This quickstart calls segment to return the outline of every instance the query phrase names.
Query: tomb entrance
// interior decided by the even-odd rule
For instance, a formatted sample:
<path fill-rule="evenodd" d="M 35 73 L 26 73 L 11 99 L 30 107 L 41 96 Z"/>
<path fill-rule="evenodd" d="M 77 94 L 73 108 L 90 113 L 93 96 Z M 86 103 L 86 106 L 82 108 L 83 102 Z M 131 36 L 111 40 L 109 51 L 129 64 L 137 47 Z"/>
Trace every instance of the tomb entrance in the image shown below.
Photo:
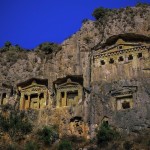
<path fill-rule="evenodd" d="M 117 110 L 121 110 L 131 108 L 133 107 L 133 96 L 132 95 L 126 96 L 122 95 L 122 96 L 116 98 L 116 108 Z"/>
<path fill-rule="evenodd" d="M 48 90 L 48 80 L 46 79 L 41 79 L 34 78 L 30 79 L 24 82 L 18 84 L 17 87 L 18 91 L 18 95 L 20 95 L 19 101 L 20 105 L 20 110 L 33 109 L 37 109 L 44 108 L 46 107 L 48 103 L 47 102 L 49 97 Z"/>
<path fill-rule="evenodd" d="M 3 84 L 1 85 L 0 86 L 0 105 L 4 105 L 8 103 L 9 99 L 13 94 L 13 87 L 11 85 Z"/>
<path fill-rule="evenodd" d="M 78 104 L 79 100 L 82 100 L 83 96 L 83 85 L 82 87 L 83 82 L 83 78 L 80 76 L 67 76 L 67 77 L 59 79 L 54 82 L 56 97 L 56 107 L 59 108 L 57 107 L 72 106 L 76 106 Z"/>
<path fill-rule="evenodd" d="M 115 110 L 124 110 L 133 108 L 134 94 L 137 90 L 137 87 L 135 86 L 124 86 L 126 87 L 121 88 L 123 89 L 113 90 L 111 93 L 113 100 L 113 105 Z"/>
<path fill-rule="evenodd" d="M 70 126 L 69 124 L 70 127 L 71 135 L 74 135 L 78 137 L 86 137 L 87 135 L 87 127 L 82 118 L 82 117 L 77 116 L 70 119 Z"/>

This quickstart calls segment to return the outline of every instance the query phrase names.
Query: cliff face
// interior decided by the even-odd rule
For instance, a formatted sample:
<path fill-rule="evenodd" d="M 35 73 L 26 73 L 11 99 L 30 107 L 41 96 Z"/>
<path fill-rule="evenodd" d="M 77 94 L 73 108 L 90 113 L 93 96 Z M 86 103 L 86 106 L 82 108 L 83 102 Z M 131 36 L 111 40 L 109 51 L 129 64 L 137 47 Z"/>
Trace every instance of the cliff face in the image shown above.
<path fill-rule="evenodd" d="M 34 76 L 38 77 L 49 78 L 49 88 L 51 88 L 52 82 L 58 78 L 58 77 L 62 77 L 69 74 L 76 74 L 80 75 L 83 74 L 84 79 L 86 79 L 84 83 L 87 88 L 89 85 L 89 57 L 91 50 L 91 48 L 100 42 L 104 41 L 110 36 L 128 32 L 141 34 L 148 35 L 150 34 L 150 18 L 149 14 L 150 10 L 150 7 L 144 8 L 138 7 L 136 8 L 125 9 L 123 10 L 121 9 L 116 12 L 116 14 L 110 14 L 106 19 L 94 22 L 95 21 L 88 21 L 83 24 L 80 30 L 62 43 L 62 50 L 55 54 L 47 58 L 45 57 L 40 57 L 34 52 L 29 52 L 20 57 L 21 53 L 20 54 L 16 54 L 13 52 L 1 53 L 2 57 L 0 59 L 0 68 L 1 72 L 0 77 L 0 82 L 7 82 L 13 85 L 21 81 Z M 17 58 L 17 61 L 13 60 Z"/>
<path fill-rule="evenodd" d="M 121 9 L 111 14 L 102 20 L 96 21 L 86 21 L 82 26 L 80 30 L 62 43 L 62 50 L 58 51 L 57 53 L 53 53 L 49 55 L 43 55 L 38 53 L 34 51 L 24 52 L 19 53 L 10 51 L 1 54 L 0 63 L 0 83 L 7 83 L 15 87 L 17 83 L 24 81 L 32 77 L 43 78 L 48 79 L 49 83 L 49 90 L 52 91 L 52 84 L 57 78 L 61 78 L 67 75 L 83 75 L 84 83 L 84 87 L 90 91 L 91 89 L 91 65 L 92 67 L 91 58 L 92 48 L 99 43 L 105 42 L 107 38 L 111 36 L 126 33 L 132 33 L 141 34 L 149 36 L 150 34 L 150 7 L 137 7 L 135 8 Z M 139 81 L 133 84 L 131 80 L 133 76 L 131 75 L 126 81 L 124 78 L 124 81 L 118 77 L 114 73 L 114 80 L 102 82 L 103 78 L 103 74 L 99 74 L 102 76 L 96 84 L 93 83 L 93 91 L 90 95 L 86 94 L 85 99 L 89 103 L 92 96 L 92 104 L 88 103 L 93 106 L 92 107 L 85 109 L 85 113 L 87 120 L 94 124 L 100 122 L 101 118 L 97 117 L 101 114 L 102 118 L 106 113 L 109 117 L 113 115 L 117 123 L 121 121 L 117 118 L 122 118 L 122 114 L 118 113 L 116 117 L 115 113 L 111 109 L 107 102 L 110 97 L 106 94 L 110 91 L 113 90 L 114 82 L 115 80 L 116 87 L 123 86 L 128 86 L 132 85 L 135 86 L 140 85 L 140 93 L 142 93 L 139 97 L 144 97 L 147 102 L 149 98 L 148 95 L 144 95 L 142 92 L 144 86 L 149 87 L 149 79 L 145 85 L 145 81 L 141 81 L 141 76 Z M 98 70 L 96 69 L 93 73 L 92 80 L 98 79 L 99 75 Z M 139 114 L 139 119 L 142 115 L 146 116 L 149 111 L 149 107 L 145 113 L 138 112 Z M 90 119 L 87 112 L 92 111 Z M 110 70 L 112 68 L 106 67 L 104 72 L 109 69 Z M 146 65 L 149 66 L 148 57 Z M 124 74 L 118 74 L 118 76 L 122 76 Z M 101 94 L 99 94 L 100 90 L 101 87 Z M 144 106 L 145 102 L 141 105 Z M 144 66 L 144 63 L 140 64 Z M 128 114 L 126 117 L 130 117 Z M 135 110 L 133 113 L 137 112 Z M 122 72 L 118 70 L 118 72 Z M 122 124 L 119 125 L 122 126 Z"/>

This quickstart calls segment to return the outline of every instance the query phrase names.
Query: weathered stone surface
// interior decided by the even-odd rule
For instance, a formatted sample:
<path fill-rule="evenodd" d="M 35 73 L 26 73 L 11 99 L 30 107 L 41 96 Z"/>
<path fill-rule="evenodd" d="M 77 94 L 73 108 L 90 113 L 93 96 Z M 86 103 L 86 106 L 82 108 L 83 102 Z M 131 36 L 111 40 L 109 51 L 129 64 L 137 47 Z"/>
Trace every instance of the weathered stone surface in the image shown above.
<path fill-rule="evenodd" d="M 79 31 L 66 40 L 61 44 L 62 50 L 47 56 L 45 55 L 40 55 L 34 51 L 23 53 L 24 57 L 20 57 L 16 60 L 9 60 L 10 53 L 1 53 L 0 62 L 0 83 L 6 83 L 12 85 L 15 91 L 17 83 L 19 83 L 33 77 L 45 79 L 48 79 L 48 88 L 51 94 L 53 91 L 53 82 L 60 78 L 66 77 L 68 75 L 82 75 L 84 80 L 83 85 L 85 91 L 84 95 L 83 108 L 81 113 L 80 105 L 75 108 L 67 110 L 59 109 L 58 110 L 52 109 L 46 109 L 40 112 L 38 115 L 39 120 L 38 125 L 44 124 L 48 125 L 52 123 L 62 125 L 61 132 L 69 131 L 68 126 L 70 118 L 78 116 L 80 113 L 85 123 L 89 125 L 91 133 L 95 131 L 95 129 L 102 121 L 104 117 L 107 117 L 110 124 L 116 127 L 127 130 L 132 131 L 143 128 L 146 128 L 150 126 L 150 119 L 148 114 L 150 113 L 150 67 L 149 48 L 147 49 L 148 53 L 144 57 L 137 61 L 123 63 L 112 65 L 99 66 L 95 67 L 93 63 L 93 55 L 95 50 L 93 49 L 97 44 L 100 45 L 104 42 L 111 36 L 126 33 L 134 33 L 149 36 L 150 34 L 150 15 L 149 17 L 150 7 L 143 8 L 137 7 L 132 9 L 132 16 L 127 9 L 123 11 L 107 18 L 107 20 L 97 22 L 91 21 L 85 22 Z M 124 87 L 131 87 L 137 87 L 137 92 L 133 94 L 133 108 L 131 109 L 121 111 L 115 109 L 113 96 L 111 94 L 112 91 L 124 90 Z M 118 56 L 116 56 L 114 61 L 118 61 Z M 103 52 L 101 48 L 98 52 Z M 19 55 L 16 54 L 12 56 Z"/>

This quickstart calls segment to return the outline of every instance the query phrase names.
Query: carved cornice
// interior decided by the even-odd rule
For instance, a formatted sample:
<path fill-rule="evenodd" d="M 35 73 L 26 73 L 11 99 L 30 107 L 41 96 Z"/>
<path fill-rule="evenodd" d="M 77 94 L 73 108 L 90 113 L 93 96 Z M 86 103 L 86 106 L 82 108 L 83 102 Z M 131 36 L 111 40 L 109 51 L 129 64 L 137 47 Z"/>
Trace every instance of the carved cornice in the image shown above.
<path fill-rule="evenodd" d="M 148 50 L 149 47 L 145 46 L 139 46 L 141 47 L 137 47 L 126 49 L 119 50 L 112 52 L 107 51 L 109 52 L 101 52 L 97 54 L 92 55 L 95 57 L 93 58 L 101 58 L 113 56 L 122 54 L 127 53 L 134 52 L 138 51 L 137 52 L 139 51 Z"/>
<path fill-rule="evenodd" d="M 68 77 L 67 82 L 64 83 L 59 85 L 59 87 L 58 85 L 56 89 L 64 89 L 73 88 L 77 88 L 81 85 L 80 84 L 76 82 L 72 82 L 70 78 L 69 79 Z"/>
<path fill-rule="evenodd" d="M 33 93 L 38 92 L 43 92 L 47 90 L 47 88 L 45 87 L 38 87 L 34 86 L 36 87 L 31 87 L 26 89 L 22 89 L 21 92 L 29 92 Z"/>
<path fill-rule="evenodd" d="M 116 97 L 120 96 L 118 97 L 122 96 L 126 96 L 131 95 L 137 91 L 137 86 L 125 86 L 120 89 L 118 89 L 110 91 L 111 95 L 111 96 Z"/>
<path fill-rule="evenodd" d="M 31 89 L 35 89 L 33 88 L 38 89 L 36 88 L 41 89 L 47 89 L 46 86 L 37 84 L 33 84 L 31 85 L 20 89 L 23 91 L 24 90 Z"/>
<path fill-rule="evenodd" d="M 58 87 L 57 90 L 64 89 L 71 89 L 75 88 L 78 89 L 78 85 L 73 85 L 75 86 L 71 85 L 73 86 L 66 86 Z"/>

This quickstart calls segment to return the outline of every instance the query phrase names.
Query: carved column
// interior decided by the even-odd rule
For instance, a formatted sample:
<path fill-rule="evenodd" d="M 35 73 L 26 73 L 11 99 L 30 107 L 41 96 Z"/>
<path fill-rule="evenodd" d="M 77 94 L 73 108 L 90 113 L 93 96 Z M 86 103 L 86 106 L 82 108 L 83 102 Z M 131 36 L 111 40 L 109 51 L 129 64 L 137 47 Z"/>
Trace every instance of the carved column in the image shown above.
<path fill-rule="evenodd" d="M 134 52 L 133 57 L 133 61 L 132 59 L 133 62 L 132 63 L 133 67 L 132 65 L 134 71 L 133 74 L 134 77 L 137 77 L 138 75 L 137 69 L 139 65 L 139 62 L 137 57 L 137 53 Z"/>
<path fill-rule="evenodd" d="M 47 102 L 47 91 L 45 91 L 43 92 L 44 96 L 43 100 L 44 108 L 46 106 Z"/>
<path fill-rule="evenodd" d="M 38 107 L 40 110 L 41 105 L 40 101 L 41 103 L 40 98 L 40 94 L 42 93 L 38 93 Z"/>
<path fill-rule="evenodd" d="M 56 108 L 59 108 L 60 106 L 60 92 L 57 88 L 56 101 Z"/>
<path fill-rule="evenodd" d="M 28 95 L 28 106 L 29 110 L 31 106 L 31 102 L 30 95 Z"/>
<path fill-rule="evenodd" d="M 62 100 L 60 91 L 58 92 L 57 90 L 57 95 L 58 93 L 57 98 L 57 107 L 60 107 L 61 101 Z"/>
<path fill-rule="evenodd" d="M 24 93 L 21 93 L 20 104 L 20 110 L 24 110 L 25 108 L 25 104 Z"/>
<path fill-rule="evenodd" d="M 0 101 L 0 105 L 2 105 L 2 95 L 1 93 Z"/>
<path fill-rule="evenodd" d="M 46 106 L 50 105 L 49 104 L 50 96 L 48 89 L 46 92 Z"/>
<path fill-rule="evenodd" d="M 64 103 L 66 107 L 68 102 L 67 101 L 67 91 L 64 92 L 64 97 L 65 99 L 64 98 L 65 101 Z"/>
<path fill-rule="evenodd" d="M 48 92 L 48 91 L 44 91 L 44 100 L 45 108 L 48 104 L 49 97 Z"/>

